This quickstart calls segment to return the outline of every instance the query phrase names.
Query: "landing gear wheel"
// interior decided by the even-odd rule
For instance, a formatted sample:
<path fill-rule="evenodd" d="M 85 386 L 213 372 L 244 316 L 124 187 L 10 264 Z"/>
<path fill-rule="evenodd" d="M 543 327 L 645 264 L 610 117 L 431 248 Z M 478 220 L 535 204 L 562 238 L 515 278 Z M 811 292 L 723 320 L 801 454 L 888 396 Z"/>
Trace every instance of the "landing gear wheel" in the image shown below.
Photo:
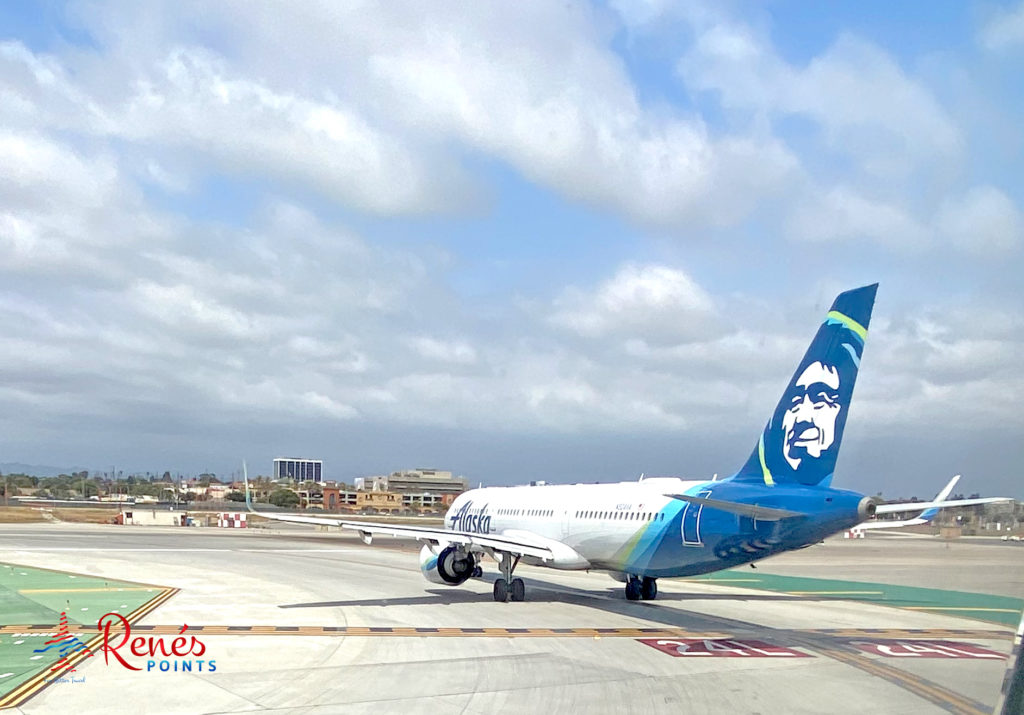
<path fill-rule="evenodd" d="M 509 552 L 500 552 L 499 567 L 501 575 L 494 583 L 494 600 L 499 601 L 522 601 L 525 597 L 525 587 L 521 579 L 513 579 L 512 575 L 520 560 L 520 556 L 513 557 Z"/>
<path fill-rule="evenodd" d="M 641 596 L 643 600 L 652 600 L 656 598 L 658 591 L 656 579 L 648 577 L 644 577 L 641 582 Z"/>
<path fill-rule="evenodd" d="M 480 566 L 476 566 L 473 570 L 471 577 L 476 578 L 481 578 L 483 574 L 483 570 Z"/>
<path fill-rule="evenodd" d="M 638 578 L 632 577 L 627 582 L 625 588 L 625 593 L 627 600 L 635 601 L 640 599 L 642 590 L 641 583 Z"/>

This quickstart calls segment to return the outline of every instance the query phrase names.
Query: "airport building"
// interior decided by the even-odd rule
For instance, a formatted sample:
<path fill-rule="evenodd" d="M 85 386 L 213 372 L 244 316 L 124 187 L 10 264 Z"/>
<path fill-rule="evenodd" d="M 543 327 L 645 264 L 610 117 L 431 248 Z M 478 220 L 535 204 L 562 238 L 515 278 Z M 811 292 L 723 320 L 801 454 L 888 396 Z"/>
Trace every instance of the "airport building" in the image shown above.
<path fill-rule="evenodd" d="M 441 494 L 426 492 L 404 492 L 363 490 L 354 491 L 334 486 L 324 486 L 322 492 L 322 497 L 319 501 L 310 500 L 308 506 L 312 508 L 321 508 L 327 511 L 338 511 L 347 512 L 370 511 L 394 513 L 427 513 L 434 514 L 443 513 L 458 496 L 454 493 Z"/>
<path fill-rule="evenodd" d="M 298 482 L 310 481 L 319 483 L 323 482 L 323 461 L 319 460 L 300 458 L 274 458 L 273 480 L 292 479 Z"/>
<path fill-rule="evenodd" d="M 458 494 L 467 490 L 468 486 L 467 480 L 463 477 L 454 477 L 450 471 L 420 468 L 393 472 L 389 475 L 356 478 L 355 483 L 356 489 L 360 491 L 375 491 L 404 493 L 408 492 L 442 494 Z"/>
<path fill-rule="evenodd" d="M 344 510 L 353 511 L 357 508 L 357 493 L 337 486 L 325 486 L 322 491 L 322 506 L 325 510 L 332 511 Z"/>

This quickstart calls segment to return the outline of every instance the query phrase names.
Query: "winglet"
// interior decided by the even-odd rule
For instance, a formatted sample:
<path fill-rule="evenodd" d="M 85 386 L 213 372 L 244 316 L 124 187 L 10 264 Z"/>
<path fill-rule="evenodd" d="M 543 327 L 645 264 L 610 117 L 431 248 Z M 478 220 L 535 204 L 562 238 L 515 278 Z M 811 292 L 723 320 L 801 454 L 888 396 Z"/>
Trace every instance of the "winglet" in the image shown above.
<path fill-rule="evenodd" d="M 255 513 L 255 510 L 252 504 L 251 500 L 248 480 L 247 475 L 247 468 L 246 463 L 243 459 L 243 475 L 245 491 L 245 501 L 248 511 Z"/>
<path fill-rule="evenodd" d="M 936 496 L 934 502 L 943 502 L 948 498 L 954 487 L 961 477 L 958 473 L 950 481 Z M 939 512 L 938 507 L 925 510 L 918 518 L 927 522 L 932 520 Z"/>

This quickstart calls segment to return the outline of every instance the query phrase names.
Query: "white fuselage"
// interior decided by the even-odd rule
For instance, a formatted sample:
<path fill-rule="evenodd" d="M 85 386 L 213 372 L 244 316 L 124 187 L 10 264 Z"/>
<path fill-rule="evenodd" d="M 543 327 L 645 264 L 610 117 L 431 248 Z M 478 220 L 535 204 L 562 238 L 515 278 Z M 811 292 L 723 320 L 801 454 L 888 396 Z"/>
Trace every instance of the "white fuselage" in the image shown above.
<path fill-rule="evenodd" d="M 665 495 L 683 493 L 708 482 L 686 481 L 675 478 L 653 478 L 634 482 L 482 488 L 469 491 L 459 496 L 445 515 L 445 529 L 514 536 L 551 547 L 556 558 L 542 562 L 532 558 L 527 561 L 561 569 L 600 569 L 615 570 L 621 567 L 626 549 L 651 527 L 666 526 L 674 511 L 686 506 Z"/>

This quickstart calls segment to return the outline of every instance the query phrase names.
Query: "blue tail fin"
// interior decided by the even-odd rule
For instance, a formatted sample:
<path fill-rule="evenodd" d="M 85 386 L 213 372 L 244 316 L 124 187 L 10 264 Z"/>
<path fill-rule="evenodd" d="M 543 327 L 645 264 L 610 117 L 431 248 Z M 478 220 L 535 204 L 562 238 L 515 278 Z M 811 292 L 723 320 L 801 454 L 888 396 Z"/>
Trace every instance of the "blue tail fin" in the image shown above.
<path fill-rule="evenodd" d="M 770 486 L 777 484 L 829 485 L 833 474 L 863 350 L 877 288 L 877 283 L 839 294 L 803 358 L 751 455 L 734 479 L 738 481 L 757 482 Z"/>

